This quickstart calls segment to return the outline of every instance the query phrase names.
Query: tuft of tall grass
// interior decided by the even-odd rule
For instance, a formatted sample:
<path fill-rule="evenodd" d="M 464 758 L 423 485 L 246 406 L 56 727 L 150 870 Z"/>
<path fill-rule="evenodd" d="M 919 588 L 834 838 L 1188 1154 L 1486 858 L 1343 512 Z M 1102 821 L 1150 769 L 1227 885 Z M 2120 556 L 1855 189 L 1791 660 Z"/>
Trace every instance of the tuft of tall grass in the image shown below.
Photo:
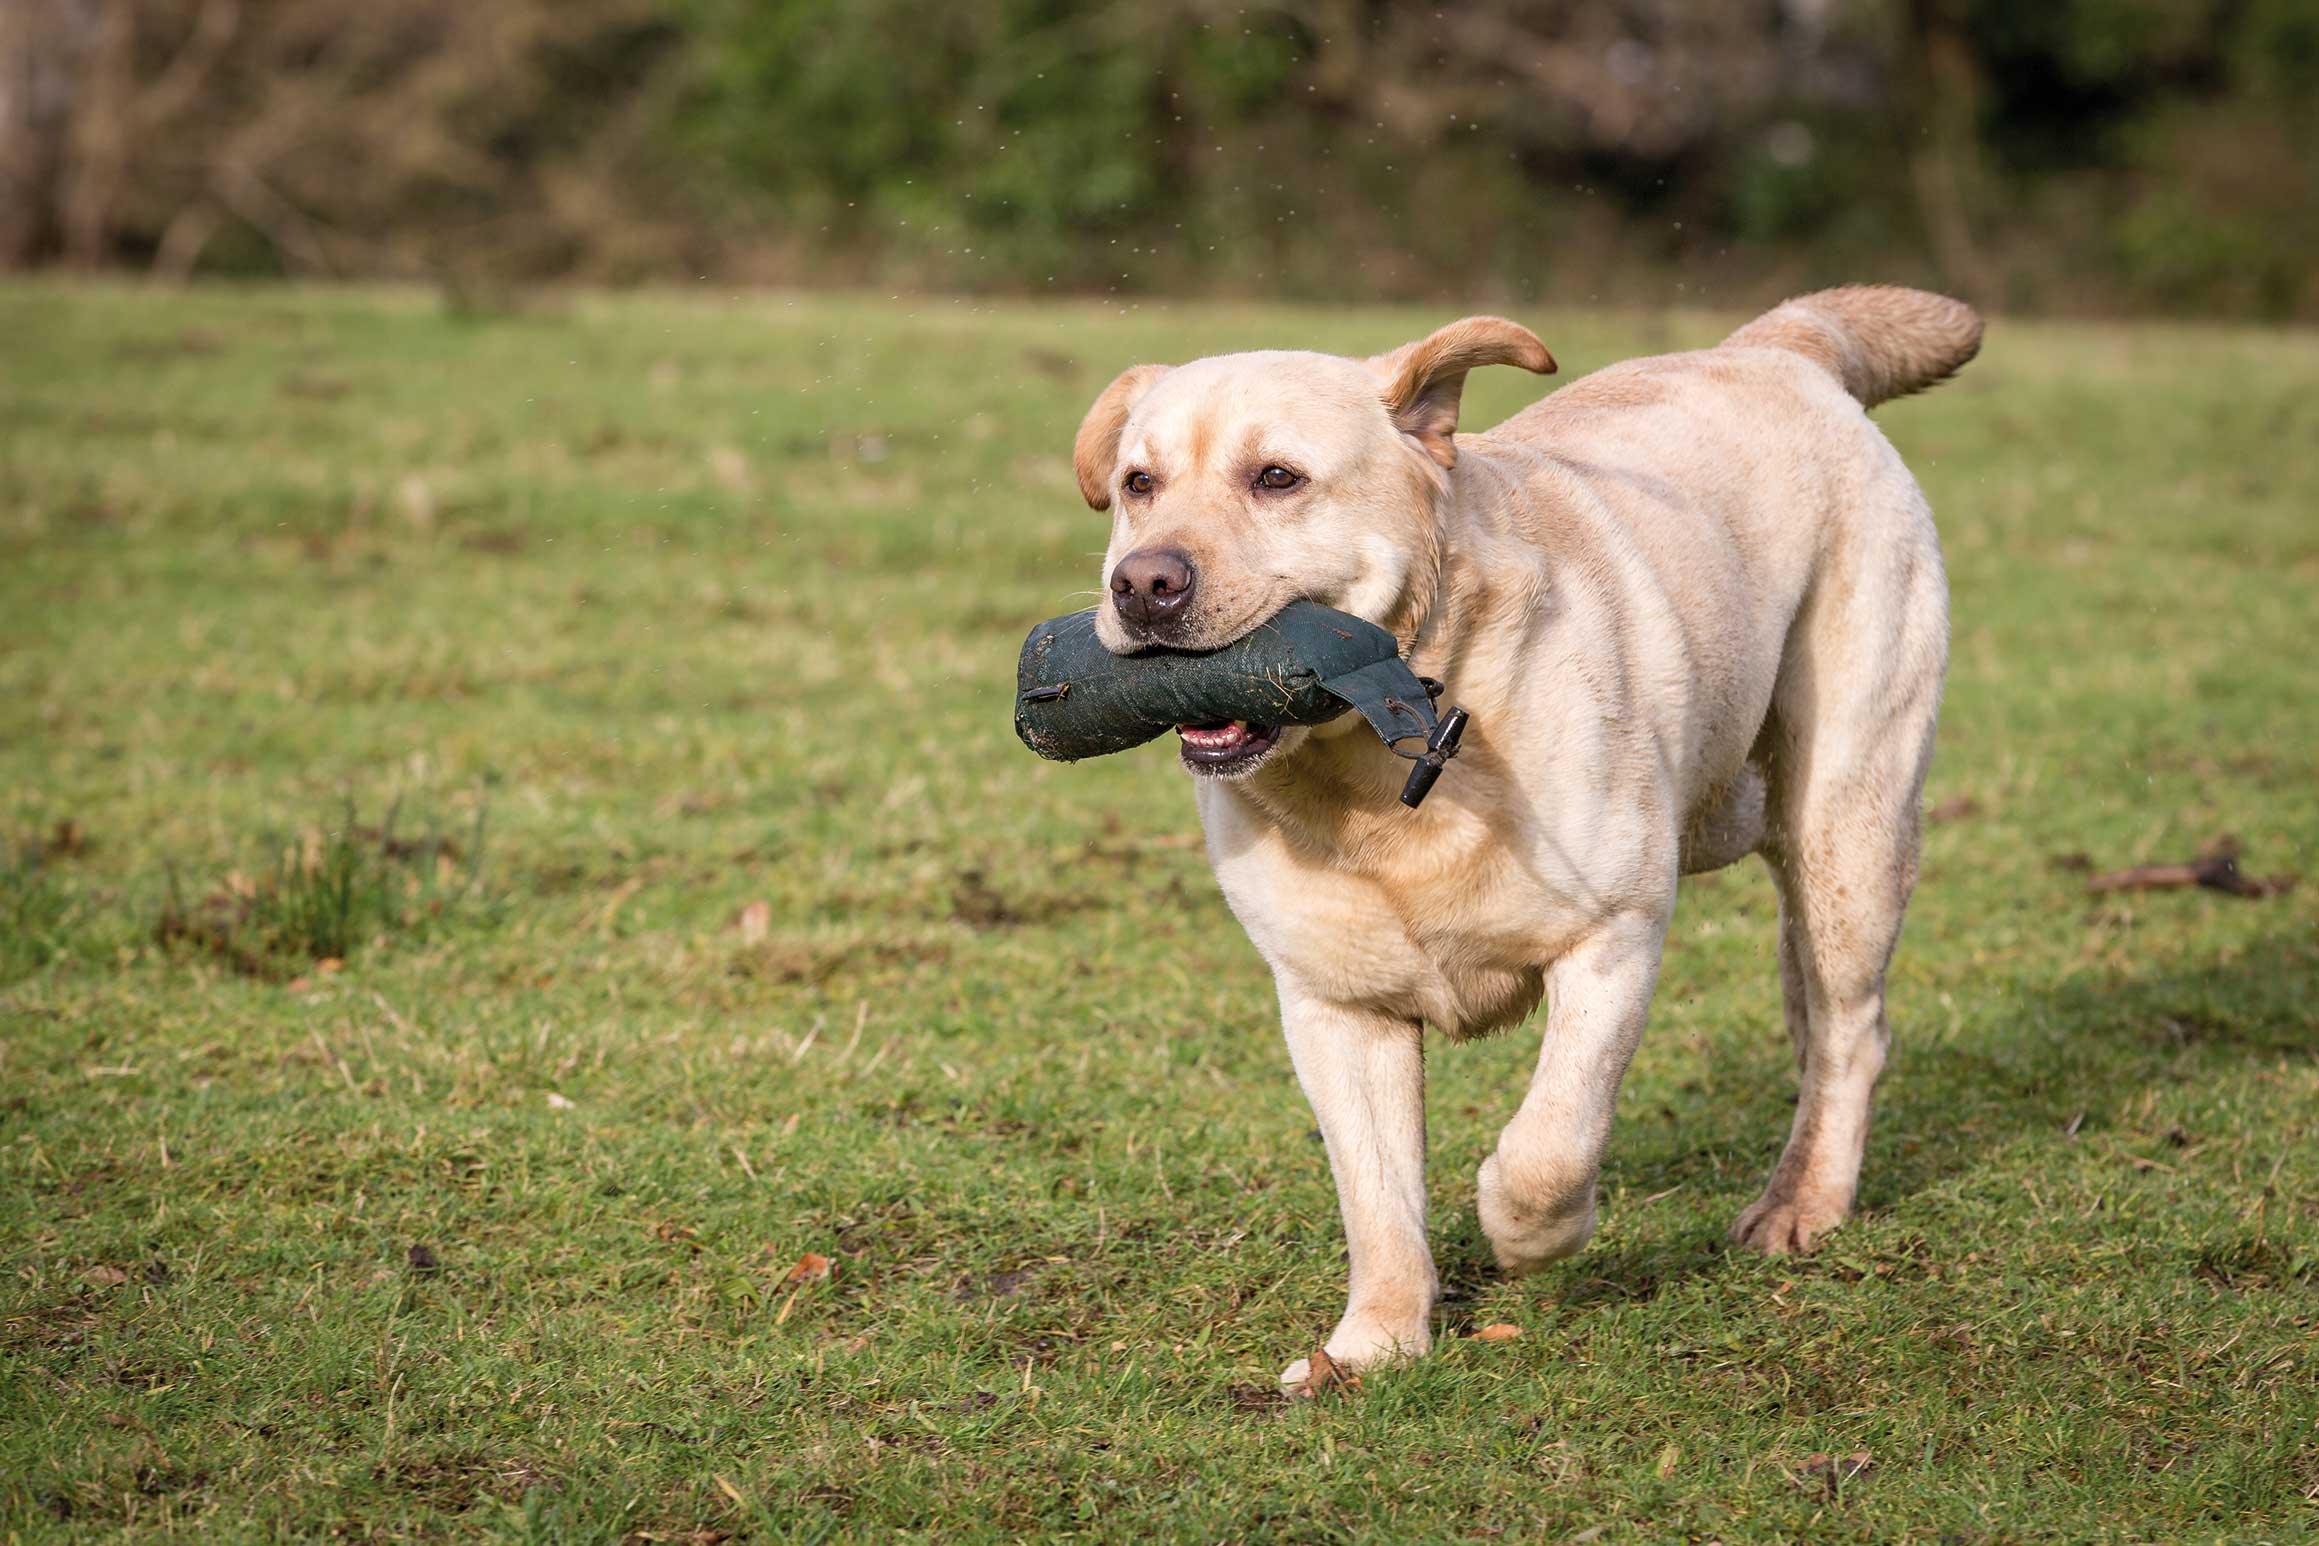
<path fill-rule="evenodd" d="M 56 878 L 54 859 L 62 852 L 77 851 L 77 840 L 69 846 L 59 841 L 68 828 L 60 826 L 56 837 L 0 835 L 0 983 L 30 974 L 69 949 L 78 901 Z"/>
<path fill-rule="evenodd" d="M 174 865 L 169 867 L 166 899 L 151 932 L 162 947 L 204 954 L 247 976 L 285 978 L 319 964 L 341 965 L 363 949 L 395 937 L 417 937 L 445 913 L 478 892 L 488 809 L 480 803 L 463 839 L 434 820 L 416 837 L 397 832 L 402 806 L 397 800 L 377 827 L 362 825 L 350 800 L 338 824 L 266 839 L 262 866 L 235 870 L 197 897 L 189 896 Z"/>

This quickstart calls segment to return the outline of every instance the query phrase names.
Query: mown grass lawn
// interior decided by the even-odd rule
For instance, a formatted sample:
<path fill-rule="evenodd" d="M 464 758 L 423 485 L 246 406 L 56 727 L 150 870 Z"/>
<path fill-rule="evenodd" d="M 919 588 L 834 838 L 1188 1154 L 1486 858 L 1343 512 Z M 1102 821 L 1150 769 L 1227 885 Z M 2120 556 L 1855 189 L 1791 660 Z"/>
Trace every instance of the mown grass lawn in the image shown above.
<path fill-rule="evenodd" d="M 1776 1157 L 1791 1092 L 1765 877 L 1752 865 L 1688 884 L 1650 1034 L 1625 1091 L 1596 1245 L 1536 1280 L 1499 1280 L 1472 1217 L 1473 1170 L 1519 1095 L 1536 1028 L 1434 1056 L 1435 1233 L 1448 1288 L 1439 1356 L 1341 1399 L 1282 1405 L 1273 1373 L 1329 1328 L 1343 1284 L 1334 1195 L 1276 1031 L 1267 978 L 1209 881 L 1170 750 L 1052 767 L 1013 742 L 1007 707 L 1020 635 L 1092 585 L 1103 527 L 1073 493 L 1067 447 L 1090 395 L 1125 363 L 1262 343 L 1372 350 L 1415 335 L 1442 314 L 795 298 L 568 298 L 476 317 L 413 293 L 0 289 L 0 1534 L 720 1539 L 1071 1534 L 1110 1539 L 1708 1538 L 2283 1540 L 2319 1534 L 2319 878 L 2282 897 L 2086 892 L 2086 869 L 2186 858 L 2228 831 L 2254 874 L 2319 870 L 2319 339 L 2301 334 L 2000 324 L 1961 381 L 1881 415 L 1932 493 L 1951 561 L 1957 631 L 1923 882 L 1895 972 L 1896 1033 L 1858 1219 L 1805 1261 L 1732 1255 L 1722 1233 Z M 1729 318 L 1527 313 L 1570 372 L 1715 335 Z M 1489 423 L 1540 385 L 1501 371 L 1474 380 L 1468 423 Z"/>

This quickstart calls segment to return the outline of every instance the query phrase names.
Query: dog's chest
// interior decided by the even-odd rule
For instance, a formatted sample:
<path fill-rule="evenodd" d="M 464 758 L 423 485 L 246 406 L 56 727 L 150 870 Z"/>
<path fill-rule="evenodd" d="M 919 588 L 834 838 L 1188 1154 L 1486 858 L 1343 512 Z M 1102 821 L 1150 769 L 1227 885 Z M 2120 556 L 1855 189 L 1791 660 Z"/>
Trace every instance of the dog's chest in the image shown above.
<path fill-rule="evenodd" d="M 1544 967 L 1562 952 L 1581 920 L 1522 860 L 1521 845 L 1474 814 L 1444 808 L 1421 819 L 1399 808 L 1380 814 L 1375 824 L 1341 824 L 1323 841 L 1293 841 L 1279 828 L 1246 832 L 1247 841 L 1210 844 L 1227 898 L 1267 960 L 1309 994 L 1403 1018 L 1423 1019 L 1453 1037 L 1477 1035 L 1517 1022 L 1541 1000 Z"/>
<path fill-rule="evenodd" d="M 1452 1037 L 1479 1035 L 1514 1023 L 1534 1009 L 1542 996 L 1544 966 L 1564 949 L 1564 910 L 1505 844 L 1485 837 L 1454 857 L 1454 862 L 1409 868 L 1388 863 L 1376 866 L 1369 876 L 1390 906 L 1380 925 L 1395 927 L 1422 968 L 1397 1011 L 1424 1018 Z"/>

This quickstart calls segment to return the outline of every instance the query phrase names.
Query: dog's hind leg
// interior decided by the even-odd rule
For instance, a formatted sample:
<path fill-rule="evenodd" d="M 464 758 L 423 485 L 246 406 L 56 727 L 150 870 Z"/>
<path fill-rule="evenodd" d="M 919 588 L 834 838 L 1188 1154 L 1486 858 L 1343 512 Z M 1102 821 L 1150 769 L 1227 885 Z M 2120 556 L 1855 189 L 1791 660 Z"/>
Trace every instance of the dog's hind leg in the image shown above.
<path fill-rule="evenodd" d="M 1799 1091 L 1787 1144 L 1763 1196 L 1738 1215 L 1734 1239 L 1765 1252 L 1803 1251 L 1847 1216 L 1854 1200 L 1869 1123 L 1872 1091 L 1890 1046 L 1884 983 L 1918 867 L 1919 811 L 1945 657 L 1946 609 L 1936 550 L 1925 563 L 1922 548 L 1914 565 L 1889 555 L 1836 590 L 1842 601 L 1809 607 L 1799 619 L 1761 748 L 1769 775 L 1768 832 L 1763 850 L 1780 896 L 1780 963 L 1787 1022 L 1799 1062 Z"/>
<path fill-rule="evenodd" d="M 1664 914 L 1615 917 L 1553 963 L 1546 976 L 1547 1020 L 1539 1062 L 1523 1102 L 1479 1172 L 1478 1206 L 1481 1222 L 1502 1268 L 1527 1272 L 1580 1250 L 1591 1236 L 1596 1222 L 1597 1179 L 1620 1083 L 1637 1046 L 1658 970 L 1667 919 Z"/>

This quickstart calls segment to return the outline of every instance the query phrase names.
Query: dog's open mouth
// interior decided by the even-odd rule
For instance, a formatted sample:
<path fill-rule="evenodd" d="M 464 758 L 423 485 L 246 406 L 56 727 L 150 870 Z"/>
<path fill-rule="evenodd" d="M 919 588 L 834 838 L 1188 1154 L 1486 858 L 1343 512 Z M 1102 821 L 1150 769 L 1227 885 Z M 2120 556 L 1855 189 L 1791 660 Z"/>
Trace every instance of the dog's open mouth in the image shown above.
<path fill-rule="evenodd" d="M 1181 759 L 1196 774 L 1229 775 L 1250 771 L 1278 743 L 1281 728 L 1235 720 L 1177 727 L 1181 743 Z"/>

